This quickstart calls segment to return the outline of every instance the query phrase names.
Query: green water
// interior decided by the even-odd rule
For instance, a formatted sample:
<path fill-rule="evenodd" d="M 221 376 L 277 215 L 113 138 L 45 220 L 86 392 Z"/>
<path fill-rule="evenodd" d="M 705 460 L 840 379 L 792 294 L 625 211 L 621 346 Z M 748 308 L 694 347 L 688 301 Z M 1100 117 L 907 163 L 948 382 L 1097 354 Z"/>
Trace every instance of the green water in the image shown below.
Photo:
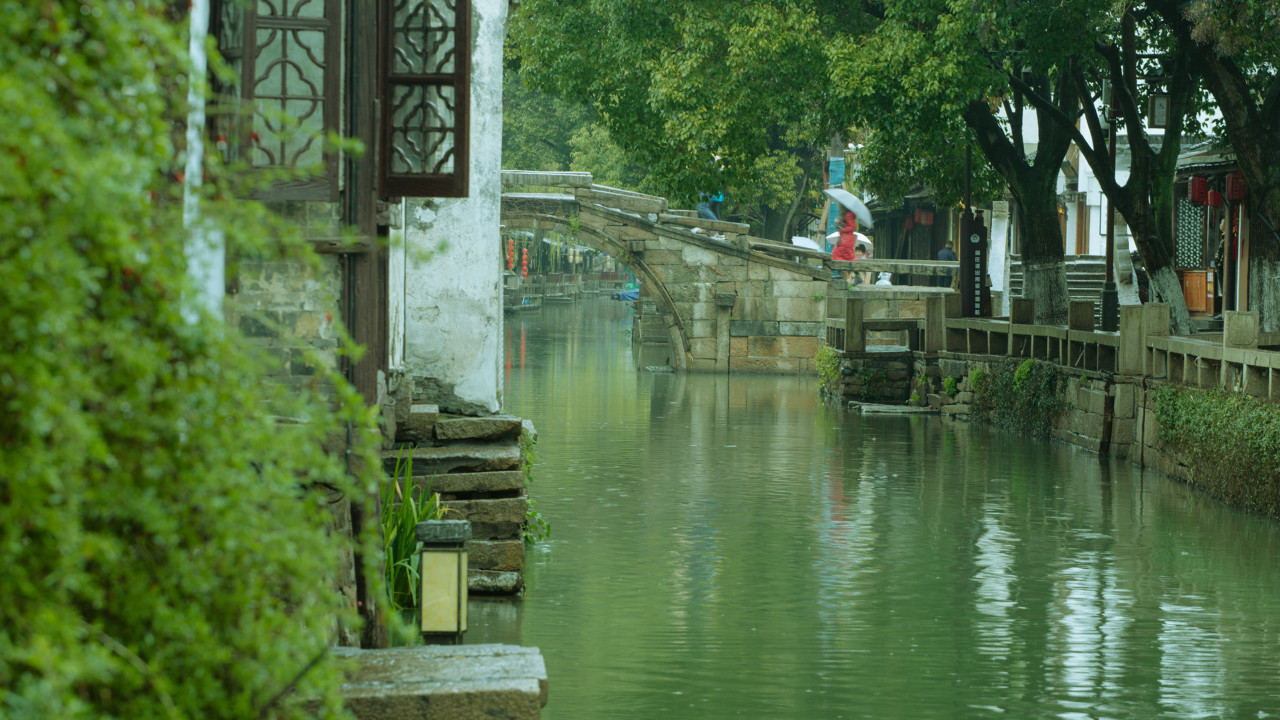
<path fill-rule="evenodd" d="M 552 720 L 608 718 L 1280 718 L 1280 529 L 1273 523 L 1223 508 L 1163 476 L 1078 450 L 932 417 L 860 416 L 818 402 L 814 379 L 651 374 L 631 352 L 627 306 L 601 299 L 514 316 L 507 323 L 506 411 L 532 419 L 540 432 L 532 496 L 553 527 L 553 537 L 529 552 L 526 596 L 519 602 L 473 601 L 468 643 L 505 642 L 540 647 L 548 667 L 551 697 L 542 717 Z"/>

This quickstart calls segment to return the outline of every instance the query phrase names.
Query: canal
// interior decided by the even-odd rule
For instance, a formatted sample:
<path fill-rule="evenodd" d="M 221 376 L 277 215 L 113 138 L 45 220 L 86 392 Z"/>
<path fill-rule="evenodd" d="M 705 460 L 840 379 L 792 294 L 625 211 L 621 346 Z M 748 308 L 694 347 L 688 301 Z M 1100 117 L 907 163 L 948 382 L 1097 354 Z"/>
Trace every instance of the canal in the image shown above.
<path fill-rule="evenodd" d="M 612 718 L 1280 718 L 1280 529 L 1273 523 L 1221 507 L 1163 476 L 1069 447 L 932 417 L 857 415 L 819 402 L 815 379 L 650 373 L 630 345 L 629 306 L 600 298 L 508 317 L 505 411 L 532 419 L 540 432 L 531 496 L 552 526 L 552 537 L 529 550 L 526 596 L 518 602 L 474 600 L 467 643 L 504 642 L 540 647 L 551 679 L 548 720 Z"/>

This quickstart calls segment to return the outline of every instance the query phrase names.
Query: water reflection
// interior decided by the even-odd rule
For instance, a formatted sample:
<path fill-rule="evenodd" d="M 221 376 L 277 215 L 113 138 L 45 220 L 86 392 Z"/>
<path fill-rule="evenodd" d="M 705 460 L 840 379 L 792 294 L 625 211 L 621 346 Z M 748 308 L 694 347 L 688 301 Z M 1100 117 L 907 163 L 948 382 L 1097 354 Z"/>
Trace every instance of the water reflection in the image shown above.
<path fill-rule="evenodd" d="M 602 300 L 516 316 L 507 325 L 507 410 L 533 419 L 541 433 L 533 493 L 553 527 L 552 539 L 529 552 L 528 595 L 521 603 L 478 603 L 467 642 L 514 642 L 542 648 L 552 687 L 544 718 L 671 718 L 1248 717 L 1280 717 L 1280 583 L 1276 572 L 1280 537 L 1274 524 L 1228 511 L 1158 476 L 1061 445 L 1041 444 L 935 418 L 848 415 L 818 403 L 813 379 L 655 374 L 637 368 L 658 363 L 632 355 L 626 306 Z"/>

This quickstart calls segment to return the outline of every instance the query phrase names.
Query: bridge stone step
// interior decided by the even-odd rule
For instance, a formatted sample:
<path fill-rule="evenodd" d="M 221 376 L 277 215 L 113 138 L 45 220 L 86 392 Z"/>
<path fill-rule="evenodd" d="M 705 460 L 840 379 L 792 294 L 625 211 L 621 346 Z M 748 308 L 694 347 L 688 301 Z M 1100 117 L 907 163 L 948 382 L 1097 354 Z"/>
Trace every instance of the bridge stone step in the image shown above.
<path fill-rule="evenodd" d="M 502 170 L 501 175 L 501 183 L 503 187 L 520 186 L 580 187 L 590 187 L 593 183 L 593 178 L 590 172 L 575 172 Z"/>
<path fill-rule="evenodd" d="M 706 219 L 695 216 L 689 217 L 668 213 L 659 215 L 659 222 L 675 224 L 687 227 L 700 227 L 704 229 L 730 233 L 747 234 L 751 230 L 748 224 Z"/>
<path fill-rule="evenodd" d="M 594 184 L 590 188 L 575 188 L 574 195 L 578 200 L 593 203 L 626 212 L 653 214 L 665 213 L 668 201 L 664 198 L 608 188 Z"/>

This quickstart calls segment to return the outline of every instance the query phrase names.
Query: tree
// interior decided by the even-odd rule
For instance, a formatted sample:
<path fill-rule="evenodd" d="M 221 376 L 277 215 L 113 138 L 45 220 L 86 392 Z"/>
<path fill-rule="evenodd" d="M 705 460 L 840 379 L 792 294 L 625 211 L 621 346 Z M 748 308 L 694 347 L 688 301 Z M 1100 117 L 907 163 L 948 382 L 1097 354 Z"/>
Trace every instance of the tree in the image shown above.
<path fill-rule="evenodd" d="M 1011 4 L 991 1 L 901 0 L 884 4 L 883 20 L 861 42 L 844 41 L 833 49 L 832 76 L 850 110 L 850 120 L 880 132 L 915 138 L 938 138 L 940 133 L 957 133 L 954 119 L 962 120 L 973 143 L 1008 186 L 1020 210 L 1017 217 L 1023 239 L 1024 295 L 1035 298 L 1037 322 L 1065 323 L 1068 301 L 1056 186 L 1058 175 L 1073 134 L 1044 112 L 1034 112 L 1028 89 L 1066 115 L 1076 115 L 1082 99 L 1071 72 L 1091 43 L 1104 4 L 1090 0 Z M 1024 132 L 1034 126 L 1037 138 L 1031 143 Z M 964 136 L 951 135 L 952 144 L 965 142 Z"/>
<path fill-rule="evenodd" d="M 503 78 L 503 168 L 514 170 L 568 170 L 572 161 L 573 147 L 572 140 L 577 133 L 591 122 L 588 111 L 585 107 L 560 100 L 526 87 L 517 72 L 508 66 Z"/>
<path fill-rule="evenodd" d="M 318 371 L 316 392 L 293 393 L 264 382 L 264 366 L 217 317 L 185 318 L 182 305 L 191 294 L 182 253 L 181 186 L 174 182 L 176 130 L 187 67 L 183 26 L 167 17 L 173 4 L 156 0 L 91 4 L 3 0 L 0 63 L 0 225 L 0 307 L 0 588 L 0 713 L 9 718 L 294 718 L 341 715 L 338 669 L 323 659 L 335 621 L 352 618 L 330 583 L 341 540 L 328 534 L 323 488 L 350 489 L 341 461 L 322 452 L 324 439 L 353 423 L 364 428 L 372 417 L 342 377 Z M 237 214 L 247 223 L 252 207 L 210 198 L 210 214 Z M 361 444 L 354 457 L 371 461 L 371 448 Z M 261 252 L 281 252 L 273 240 Z M 253 235 L 270 231 L 254 221 Z"/>
<path fill-rule="evenodd" d="M 784 238 L 800 195 L 815 197 L 825 143 L 834 128 L 824 117 L 828 87 L 815 3 L 723 2 L 672 0 L 638 3 L 621 0 L 530 0 L 512 20 L 511 35 L 525 77 L 533 87 L 567 98 L 590 103 L 612 138 L 635 162 L 647 169 L 654 190 L 691 204 L 702 194 L 734 189 L 737 204 L 761 206 L 763 235 Z M 780 200 L 776 189 L 790 185 L 786 200 Z"/>
<path fill-rule="evenodd" d="M 1191 332 L 1190 318 L 1179 279 L 1174 268 L 1174 178 L 1184 130 L 1203 106 L 1198 78 L 1192 71 L 1187 44 L 1176 42 L 1159 15 L 1140 8 L 1125 8 L 1113 28 L 1102 25 L 1093 43 L 1094 56 L 1071 66 L 1072 78 L 1084 100 L 1079 113 L 1068 114 L 1015 77 L 1015 85 L 1036 107 L 1070 133 L 1111 204 L 1122 214 L 1143 257 L 1155 297 L 1170 305 L 1172 331 L 1182 334 Z M 1129 171 L 1125 182 L 1119 181 L 1110 132 L 1097 109 L 1106 102 L 1099 89 L 1103 78 L 1110 81 L 1114 96 L 1112 111 L 1118 128 L 1128 137 Z M 1147 80 L 1163 83 L 1168 96 L 1168 122 L 1156 145 L 1145 128 L 1145 101 L 1149 95 Z M 1077 130 L 1083 120 L 1085 131 Z"/>
<path fill-rule="evenodd" d="M 1216 103 L 1249 193 L 1249 202 L 1263 225 L 1254 232 L 1250 250 L 1249 295 L 1258 300 L 1263 330 L 1280 330 L 1280 6 L 1268 0 L 1196 0 L 1190 3 L 1161 0 L 1152 3 L 1189 51 Z"/>

